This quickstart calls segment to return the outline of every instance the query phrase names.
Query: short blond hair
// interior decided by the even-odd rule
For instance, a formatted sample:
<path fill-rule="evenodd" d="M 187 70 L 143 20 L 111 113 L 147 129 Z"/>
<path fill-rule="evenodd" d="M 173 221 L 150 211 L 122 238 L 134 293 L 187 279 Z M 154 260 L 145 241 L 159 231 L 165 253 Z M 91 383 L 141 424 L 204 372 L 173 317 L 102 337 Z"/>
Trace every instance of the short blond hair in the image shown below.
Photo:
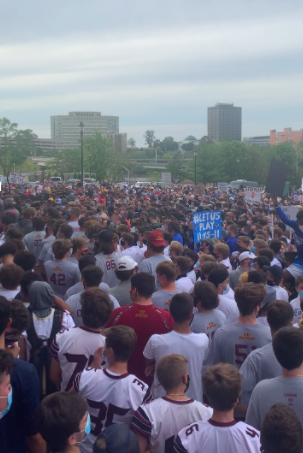
<path fill-rule="evenodd" d="M 181 243 L 177 241 L 172 241 L 169 247 L 170 252 L 171 251 L 174 251 L 176 255 L 180 256 L 181 255 L 183 251 L 183 247 Z"/>
<path fill-rule="evenodd" d="M 220 243 L 215 245 L 214 250 L 218 251 L 221 255 L 222 254 L 224 259 L 228 258 L 230 253 L 230 250 L 228 245 L 223 243 Z"/>
<path fill-rule="evenodd" d="M 176 354 L 170 354 L 172 355 L 165 356 L 161 358 L 158 364 L 156 371 L 159 382 L 165 391 L 173 390 L 179 386 L 184 375 L 187 374 L 187 366 L 188 360 L 184 356 Z"/>

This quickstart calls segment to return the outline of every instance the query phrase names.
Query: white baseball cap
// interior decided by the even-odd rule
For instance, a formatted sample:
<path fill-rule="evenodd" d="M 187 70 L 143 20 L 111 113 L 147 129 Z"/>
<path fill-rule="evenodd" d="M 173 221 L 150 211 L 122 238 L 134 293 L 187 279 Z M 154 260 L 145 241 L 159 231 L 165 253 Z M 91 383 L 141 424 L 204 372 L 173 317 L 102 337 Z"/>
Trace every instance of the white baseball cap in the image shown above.
<path fill-rule="evenodd" d="M 255 254 L 254 254 L 251 252 L 246 251 L 242 253 L 239 256 L 239 262 L 243 261 L 244 260 L 249 258 L 252 259 L 256 258 Z"/>
<path fill-rule="evenodd" d="M 124 256 L 124 257 L 118 259 L 118 263 L 117 270 L 122 271 L 131 270 L 135 268 L 138 264 L 132 257 L 128 256 Z"/>

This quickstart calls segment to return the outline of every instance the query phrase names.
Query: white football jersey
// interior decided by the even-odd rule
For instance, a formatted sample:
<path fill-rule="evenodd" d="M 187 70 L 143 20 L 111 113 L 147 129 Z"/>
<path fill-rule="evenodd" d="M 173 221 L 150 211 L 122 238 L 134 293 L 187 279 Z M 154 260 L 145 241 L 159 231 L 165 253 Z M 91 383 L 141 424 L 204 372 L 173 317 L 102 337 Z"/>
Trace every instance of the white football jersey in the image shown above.
<path fill-rule="evenodd" d="M 79 393 L 85 397 L 88 403 L 91 420 L 91 431 L 89 436 L 81 445 L 81 453 L 91 453 L 93 450 L 93 445 L 96 439 L 100 434 L 102 430 L 113 424 L 125 424 L 129 426 L 134 413 L 143 402 L 146 396 L 148 389 L 148 385 L 141 381 L 131 374 L 120 375 L 112 372 L 106 369 L 87 369 L 76 376 L 74 383 L 74 389 Z"/>
<path fill-rule="evenodd" d="M 136 430 L 149 439 L 150 445 L 150 453 L 164 453 L 173 451 L 173 447 L 175 438 L 180 430 L 189 424 L 199 420 L 208 420 L 212 415 L 212 409 L 205 405 L 192 399 L 185 401 L 177 401 L 164 397 L 140 406 L 135 413 L 131 423 L 131 429 Z"/>
<path fill-rule="evenodd" d="M 105 345 L 105 337 L 99 333 L 83 326 L 70 329 L 63 332 L 59 332 L 56 337 L 51 346 L 50 351 L 53 357 L 59 362 L 62 374 L 61 391 L 68 391 L 72 386 L 76 375 L 81 372 L 92 363 L 95 351 L 100 347 Z"/>
<path fill-rule="evenodd" d="M 68 288 L 79 282 L 80 278 L 79 268 L 77 264 L 67 261 L 49 261 L 45 263 L 45 271 L 47 278 L 48 282 L 58 297 L 63 298 Z"/>
<path fill-rule="evenodd" d="M 82 324 L 81 304 L 80 301 L 81 293 L 76 293 L 78 294 L 73 295 L 66 300 L 66 302 L 73 311 L 72 315 L 71 315 L 73 319 L 76 326 L 76 327 L 80 327 Z M 109 294 L 108 295 L 109 297 L 113 303 L 113 309 L 119 308 L 121 306 L 120 305 L 115 297 Z"/>
<path fill-rule="evenodd" d="M 31 232 L 24 236 L 23 241 L 28 250 L 29 251 L 33 253 L 36 257 L 37 258 L 39 257 L 42 247 L 42 241 L 46 234 L 43 230 L 41 231 L 35 231 Z"/>
<path fill-rule="evenodd" d="M 182 429 L 179 433 L 175 442 L 174 449 L 175 453 L 199 453 L 203 452 L 220 453 L 260 453 L 260 432 L 243 422 L 238 422 L 234 421 L 229 423 L 221 423 L 210 420 L 206 421 L 198 421 Z"/>
<path fill-rule="evenodd" d="M 203 363 L 209 348 L 209 340 L 205 333 L 199 333 L 181 334 L 174 331 L 163 335 L 157 334 L 151 336 L 144 349 L 143 354 L 147 359 L 154 359 L 156 363 L 156 367 L 162 357 L 172 354 L 180 354 L 187 358 L 188 362 L 187 368 L 190 379 L 190 384 L 185 396 L 189 397 L 201 402 L 203 394 L 202 389 L 202 377 Z M 162 386 L 160 385 L 155 371 L 154 380 L 152 386 L 152 394 L 155 399 L 165 395 L 165 392 Z"/>
<path fill-rule="evenodd" d="M 96 260 L 96 265 L 100 267 L 102 270 L 104 275 L 103 276 L 102 280 L 111 288 L 117 285 L 120 281 L 116 276 L 115 271 L 117 264 L 118 259 L 122 257 L 122 253 L 118 252 L 113 252 L 112 254 L 106 255 L 104 253 L 100 253 L 95 256 Z"/>

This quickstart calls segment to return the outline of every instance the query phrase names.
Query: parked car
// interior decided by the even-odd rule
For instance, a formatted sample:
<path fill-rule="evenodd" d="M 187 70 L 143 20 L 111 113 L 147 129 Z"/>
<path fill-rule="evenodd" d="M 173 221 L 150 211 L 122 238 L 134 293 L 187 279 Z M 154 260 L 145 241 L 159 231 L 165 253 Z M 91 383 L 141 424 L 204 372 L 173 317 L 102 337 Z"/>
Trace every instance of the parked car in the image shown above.
<path fill-rule="evenodd" d="M 68 184 L 72 184 L 73 185 L 75 183 L 77 183 L 81 180 L 77 179 L 68 179 L 66 183 Z"/>
<path fill-rule="evenodd" d="M 242 180 L 237 180 L 229 183 L 228 187 L 238 190 L 242 189 L 246 187 L 259 187 L 259 185 L 257 182 Z"/>

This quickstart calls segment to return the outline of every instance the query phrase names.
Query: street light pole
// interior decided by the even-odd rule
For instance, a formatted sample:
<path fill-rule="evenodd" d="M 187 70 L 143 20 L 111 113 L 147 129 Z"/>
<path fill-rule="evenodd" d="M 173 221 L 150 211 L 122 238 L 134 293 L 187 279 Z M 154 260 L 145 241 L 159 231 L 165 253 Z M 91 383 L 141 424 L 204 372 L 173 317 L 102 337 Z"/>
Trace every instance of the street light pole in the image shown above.
<path fill-rule="evenodd" d="M 80 132 L 81 148 L 81 182 L 83 188 L 83 129 L 84 125 L 82 121 L 81 120 L 80 127 Z"/>
<path fill-rule="evenodd" d="M 196 160 L 197 154 L 198 153 L 194 152 L 195 164 L 195 187 L 196 185 Z"/>
<path fill-rule="evenodd" d="M 128 173 L 128 186 L 130 182 L 130 172 L 128 168 L 124 167 L 121 168 L 124 168 Z"/>
<path fill-rule="evenodd" d="M 90 179 L 91 177 L 91 153 L 89 153 L 89 161 L 90 175 Z"/>

